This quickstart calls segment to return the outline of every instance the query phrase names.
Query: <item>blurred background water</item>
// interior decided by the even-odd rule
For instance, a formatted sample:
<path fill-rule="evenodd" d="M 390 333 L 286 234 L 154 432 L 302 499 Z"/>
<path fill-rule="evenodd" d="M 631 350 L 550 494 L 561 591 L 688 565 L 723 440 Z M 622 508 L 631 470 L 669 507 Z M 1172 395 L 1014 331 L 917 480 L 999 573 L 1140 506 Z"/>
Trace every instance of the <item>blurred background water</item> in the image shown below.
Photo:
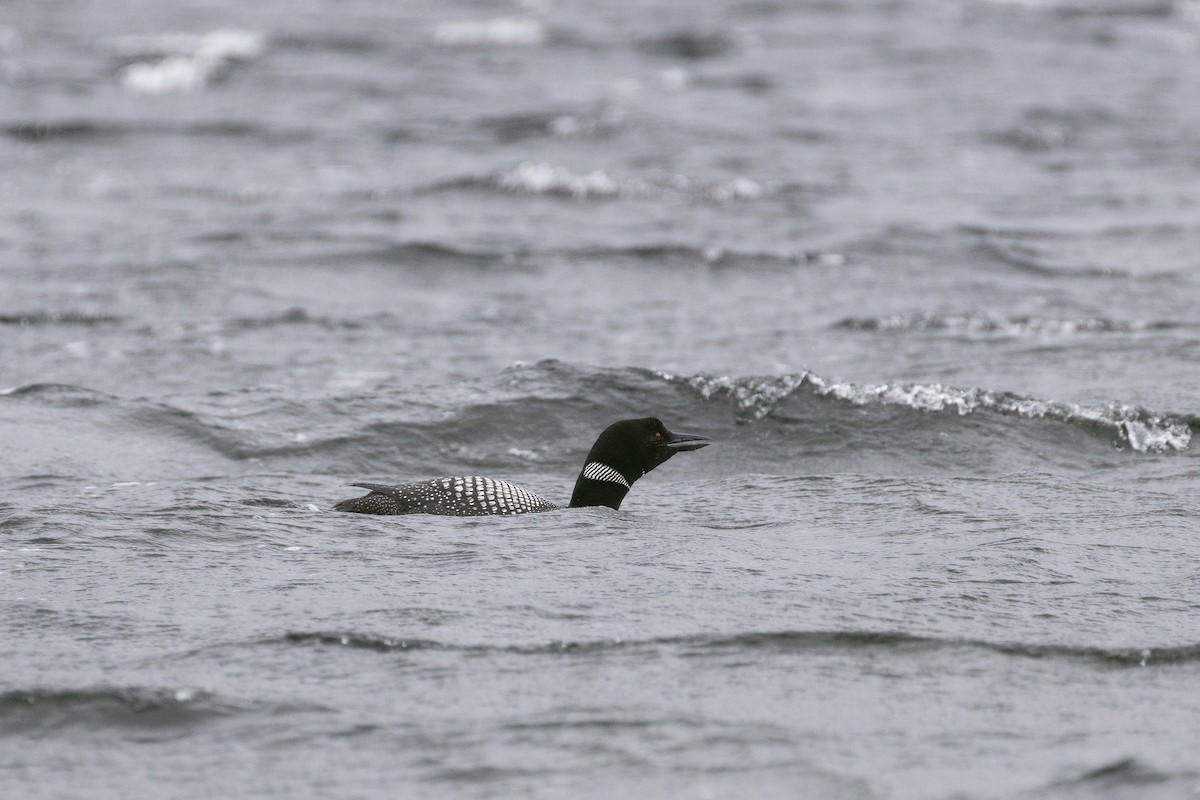
<path fill-rule="evenodd" d="M 1200 418 L 1200 4 L 1192 0 L 929 0 L 679 3 L 482 2 L 60 0 L 0 7 L 0 790 L 10 797 L 671 797 L 1200 797 L 1200 473 L 1193 443 Z M 490 474 L 564 502 L 593 437 L 613 419 L 648 415 L 719 442 L 647 475 L 617 513 L 595 508 L 506 519 L 374 518 L 329 513 L 353 480 L 396 482 L 450 474 Z"/>

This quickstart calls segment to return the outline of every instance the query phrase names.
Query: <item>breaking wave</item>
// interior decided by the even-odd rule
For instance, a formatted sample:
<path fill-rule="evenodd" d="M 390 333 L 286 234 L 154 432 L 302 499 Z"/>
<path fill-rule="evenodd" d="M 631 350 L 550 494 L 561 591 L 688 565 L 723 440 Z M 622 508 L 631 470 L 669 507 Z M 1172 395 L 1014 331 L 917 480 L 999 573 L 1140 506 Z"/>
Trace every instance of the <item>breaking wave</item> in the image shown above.
<path fill-rule="evenodd" d="M 224 78 L 235 64 L 256 59 L 264 52 L 266 44 L 264 37 L 254 31 L 232 30 L 215 30 L 203 35 L 174 34 L 146 37 L 134 37 L 118 40 L 117 47 L 126 63 L 119 72 L 120 82 L 127 89 L 138 94 L 161 94 L 196 91 Z"/>
<path fill-rule="evenodd" d="M 927 413 L 947 412 L 961 416 L 988 413 L 1016 419 L 1042 419 L 1101 430 L 1115 435 L 1120 442 L 1139 452 L 1160 452 L 1187 449 L 1193 431 L 1200 423 L 1195 417 L 1176 417 L 1121 403 L 1093 406 L 1038 399 L 1007 392 L 975 388 L 959 388 L 937 384 L 855 384 L 830 380 L 808 371 L 790 375 L 741 378 L 700 375 L 684 377 L 662 373 L 664 378 L 686 385 L 704 398 L 725 398 L 732 402 L 741 421 L 759 420 L 772 413 L 782 401 L 798 394 L 830 399 L 861 407 L 897 406 Z"/>
<path fill-rule="evenodd" d="M 638 368 L 594 368 L 549 361 L 515 366 L 496 375 L 459 384 L 418 387 L 357 384 L 335 398 L 303 398 L 277 386 L 210 395 L 192 403 L 169 403 L 118 397 L 71 385 L 33 384 L 0 390 L 0 419 L 22 426 L 26 436 L 70 440 L 87 481 L 106 480 L 113 452 L 137 454 L 138 469 L 182 475 L 213 469 L 214 458 L 267 469 L 357 477 L 456 474 L 480 471 L 571 473 L 597 433 L 615 419 L 659 414 L 671 426 L 716 437 L 722 447 L 721 469 L 790 475 L 798 470 L 978 474 L 1075 467 L 1095 480 L 1100 470 L 1127 463 L 1106 454 L 1120 451 L 1146 455 L 1187 451 L 1200 419 L 1119 403 L 1091 405 L 1055 401 L 975 387 L 961 388 L 936 384 L 858 384 L 827 379 L 811 372 L 760 376 L 679 375 Z M 238 325 L 338 325 L 336 320 L 286 314 Z M 34 464 L 29 473 L 46 473 L 47 464 Z M 140 476 L 125 470 L 114 481 Z"/>

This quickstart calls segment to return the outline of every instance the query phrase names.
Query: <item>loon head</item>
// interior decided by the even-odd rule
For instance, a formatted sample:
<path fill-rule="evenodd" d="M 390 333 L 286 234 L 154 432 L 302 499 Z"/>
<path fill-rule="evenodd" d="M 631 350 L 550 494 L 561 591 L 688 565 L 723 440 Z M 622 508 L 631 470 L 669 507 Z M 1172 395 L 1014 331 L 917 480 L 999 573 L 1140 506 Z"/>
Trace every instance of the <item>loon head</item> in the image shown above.
<path fill-rule="evenodd" d="M 617 421 L 602 432 L 589 452 L 575 486 L 570 507 L 606 506 L 617 510 L 635 481 L 672 457 L 676 453 L 699 449 L 710 444 L 711 440 L 704 436 L 671 433 L 657 417 Z"/>

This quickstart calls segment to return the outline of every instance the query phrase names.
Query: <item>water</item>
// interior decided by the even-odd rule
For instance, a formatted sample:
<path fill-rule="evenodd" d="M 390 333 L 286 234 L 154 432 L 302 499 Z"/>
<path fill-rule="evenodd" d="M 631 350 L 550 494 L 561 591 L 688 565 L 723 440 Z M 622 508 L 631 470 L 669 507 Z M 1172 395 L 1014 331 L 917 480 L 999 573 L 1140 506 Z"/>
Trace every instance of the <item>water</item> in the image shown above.
<path fill-rule="evenodd" d="M 487 797 L 1172 798 L 1200 796 L 1200 505 L 1195 437 L 1200 428 L 1200 9 L 1195 2 L 877 2 L 676 4 L 287 2 L 124 3 L 24 3 L 0 10 L 0 632 L 0 789 L 5 797 Z M 620 513 L 596 508 L 508 518 L 363 517 L 330 513 L 349 483 L 485 473 L 565 502 L 593 437 L 613 419 L 651 414 L 718 444 L 674 459 L 637 483 Z"/>

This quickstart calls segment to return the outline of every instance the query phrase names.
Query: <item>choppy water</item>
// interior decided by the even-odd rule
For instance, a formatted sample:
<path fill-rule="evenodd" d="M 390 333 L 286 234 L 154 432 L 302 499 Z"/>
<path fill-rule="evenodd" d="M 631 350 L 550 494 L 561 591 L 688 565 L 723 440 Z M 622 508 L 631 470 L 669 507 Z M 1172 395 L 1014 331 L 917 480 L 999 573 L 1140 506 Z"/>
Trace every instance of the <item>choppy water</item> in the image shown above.
<path fill-rule="evenodd" d="M 4 797 L 474 797 L 1171 798 L 1200 796 L 1200 302 L 1200 6 L 1191 0 L 628 3 L 93 2 L 15 3 L 0 9 L 0 783 Z M 595 508 L 503 519 L 373 518 L 329 513 L 351 480 L 401 481 L 450 474 L 491 474 L 565 501 L 593 436 L 615 418 L 650 415 L 719 444 L 678 457 L 638 483 L 619 513 Z"/>

